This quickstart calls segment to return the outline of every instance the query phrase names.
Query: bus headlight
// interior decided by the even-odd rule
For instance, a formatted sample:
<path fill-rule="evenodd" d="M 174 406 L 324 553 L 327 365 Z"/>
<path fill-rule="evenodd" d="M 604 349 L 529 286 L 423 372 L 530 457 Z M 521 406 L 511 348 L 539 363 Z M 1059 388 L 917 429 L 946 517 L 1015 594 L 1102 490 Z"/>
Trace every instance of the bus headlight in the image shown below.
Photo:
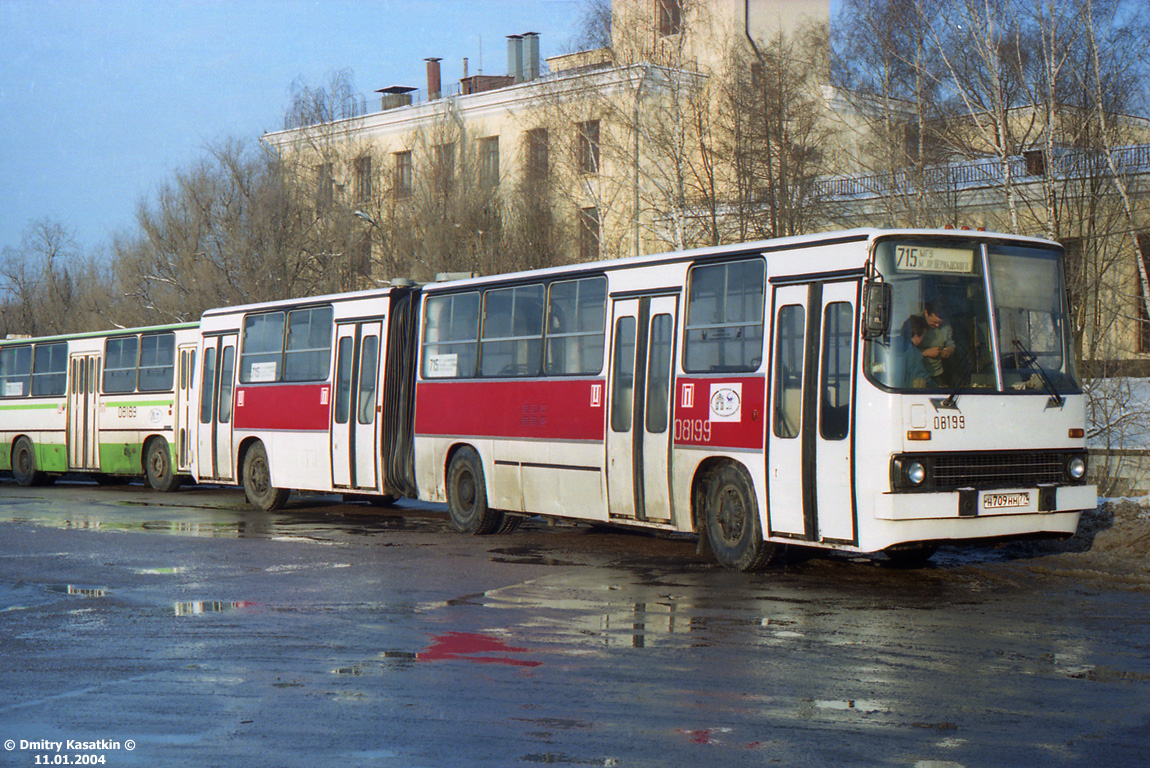
<path fill-rule="evenodd" d="M 1068 460 L 1066 466 L 1066 474 L 1069 479 L 1073 481 L 1080 481 L 1085 477 L 1087 469 L 1087 465 L 1085 457 L 1081 455 L 1075 455 Z"/>
<path fill-rule="evenodd" d="M 907 462 L 903 466 L 903 471 L 906 481 L 912 486 L 918 486 L 922 485 L 926 478 L 926 469 L 922 462 L 912 460 Z"/>

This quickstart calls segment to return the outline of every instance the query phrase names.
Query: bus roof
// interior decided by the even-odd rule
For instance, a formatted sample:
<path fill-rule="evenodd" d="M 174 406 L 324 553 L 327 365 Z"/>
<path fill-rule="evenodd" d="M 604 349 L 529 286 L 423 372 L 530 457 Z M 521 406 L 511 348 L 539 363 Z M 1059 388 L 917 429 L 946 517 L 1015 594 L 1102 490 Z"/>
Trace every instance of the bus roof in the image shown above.
<path fill-rule="evenodd" d="M 199 321 L 193 322 L 119 329 L 35 337 L 10 337 L 0 341 L 0 346 L 20 345 L 34 343 L 42 343 L 82 339 L 119 336 L 135 334 L 194 329 L 199 328 Z"/>

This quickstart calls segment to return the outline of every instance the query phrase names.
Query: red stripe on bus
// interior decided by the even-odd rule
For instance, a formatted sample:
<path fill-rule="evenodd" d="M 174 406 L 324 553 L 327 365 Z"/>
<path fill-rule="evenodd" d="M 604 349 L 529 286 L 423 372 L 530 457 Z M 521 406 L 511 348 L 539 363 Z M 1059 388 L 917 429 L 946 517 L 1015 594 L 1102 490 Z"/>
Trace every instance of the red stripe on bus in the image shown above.
<path fill-rule="evenodd" d="M 605 382 L 596 380 L 539 380 L 505 381 L 459 380 L 430 382 L 424 381 L 417 384 L 415 430 L 420 435 L 467 435 L 492 437 L 603 441 L 605 437 Z"/>
<path fill-rule="evenodd" d="M 761 377 L 681 378 L 676 379 L 675 426 L 674 440 L 676 445 L 695 446 L 719 446 L 735 448 L 762 449 L 765 441 L 765 379 Z"/>
<path fill-rule="evenodd" d="M 316 431 L 328 431 L 330 420 L 330 383 L 285 385 L 273 384 L 238 387 L 236 391 L 234 427 L 238 429 L 258 430 L 262 429 Z"/>

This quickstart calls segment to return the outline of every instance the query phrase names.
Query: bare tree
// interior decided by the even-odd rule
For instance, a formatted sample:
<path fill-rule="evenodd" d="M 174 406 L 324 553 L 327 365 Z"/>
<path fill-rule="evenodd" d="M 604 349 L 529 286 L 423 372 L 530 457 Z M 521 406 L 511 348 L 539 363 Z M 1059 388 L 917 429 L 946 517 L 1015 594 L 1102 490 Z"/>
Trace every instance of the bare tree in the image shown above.
<path fill-rule="evenodd" d="M 80 292 L 76 277 L 77 271 L 81 264 L 79 251 L 72 232 L 56 221 L 46 218 L 31 222 L 24 230 L 19 247 L 4 247 L 0 274 L 3 292 L 2 319 L 5 334 L 11 333 L 37 336 L 63 333 L 85 329 L 86 320 L 77 304 Z"/>

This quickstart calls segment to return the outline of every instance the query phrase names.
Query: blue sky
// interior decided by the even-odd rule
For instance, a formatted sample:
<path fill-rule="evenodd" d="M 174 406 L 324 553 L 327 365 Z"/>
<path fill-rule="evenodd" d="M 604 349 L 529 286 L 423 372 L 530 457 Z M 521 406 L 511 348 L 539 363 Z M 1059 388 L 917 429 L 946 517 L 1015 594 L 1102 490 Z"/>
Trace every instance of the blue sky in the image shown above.
<path fill-rule="evenodd" d="M 132 228 L 137 204 L 177 170 L 193 164 L 207 144 L 229 137 L 256 138 L 280 127 L 293 80 L 320 86 L 333 71 L 352 69 L 357 90 L 367 92 L 393 84 L 425 87 L 425 56 L 442 56 L 444 88 L 462 76 L 462 57 L 470 58 L 470 74 L 477 72 L 481 52 L 484 73 L 502 74 L 506 67 L 506 35 L 534 31 L 541 34 L 541 55 L 548 56 L 568 50 L 581 5 L 575 0 L 149 0 L 0 0 L 0 246 L 16 246 L 29 221 L 48 217 L 72 230 L 85 251 L 107 242 L 114 232 Z"/>

